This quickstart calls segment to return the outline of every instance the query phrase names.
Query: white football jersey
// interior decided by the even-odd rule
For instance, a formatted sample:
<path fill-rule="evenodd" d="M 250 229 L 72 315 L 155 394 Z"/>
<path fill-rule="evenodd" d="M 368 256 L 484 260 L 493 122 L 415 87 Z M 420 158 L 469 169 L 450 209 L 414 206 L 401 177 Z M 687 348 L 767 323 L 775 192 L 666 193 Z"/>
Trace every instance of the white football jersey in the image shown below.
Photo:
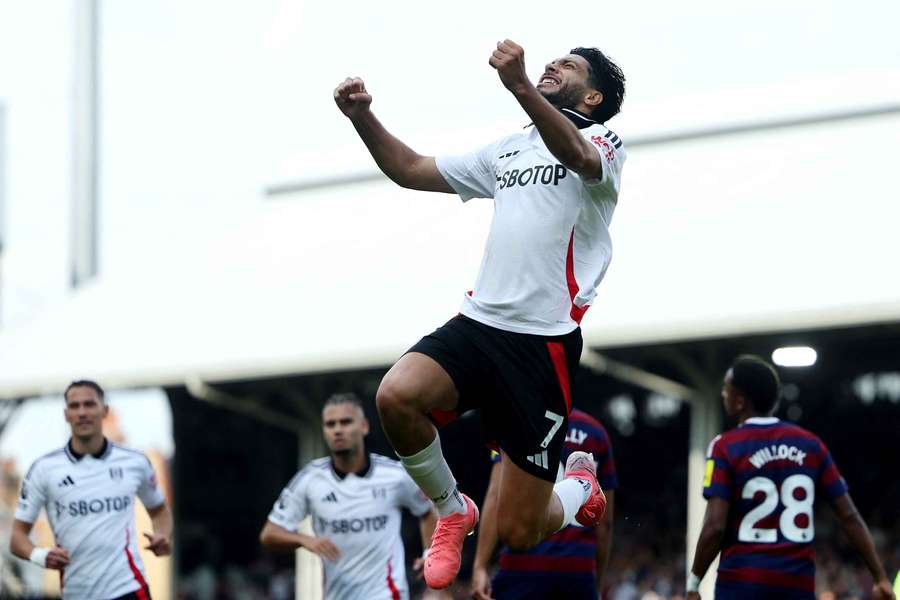
<path fill-rule="evenodd" d="M 473 153 L 436 159 L 437 169 L 464 201 L 475 197 L 494 198 L 495 209 L 478 276 L 473 290 L 465 295 L 461 313 L 484 324 L 508 331 L 541 335 L 562 335 L 574 330 L 596 295 L 596 290 L 612 258 L 612 243 L 608 230 L 618 198 L 621 170 L 626 157 L 622 141 L 605 126 L 570 110 L 562 110 L 602 157 L 602 174 L 600 178 L 585 180 L 562 165 L 547 148 L 536 127 L 504 138 Z"/>
<path fill-rule="evenodd" d="M 325 596 L 326 600 L 401 600 L 409 597 L 406 579 L 404 548 L 400 534 L 401 508 L 406 508 L 416 516 L 424 516 L 432 505 L 408 475 L 399 462 L 377 454 L 371 454 L 367 470 L 358 474 L 340 474 L 333 469 L 330 457 L 314 460 L 296 474 L 282 492 L 268 518 L 271 522 L 292 532 L 296 531 L 301 520 L 311 514 L 315 536 L 329 538 L 342 554 L 337 562 L 323 559 Z"/>
<path fill-rule="evenodd" d="M 61 577 L 62 597 L 68 600 L 108 600 L 133 592 L 146 586 L 145 573 L 138 551 L 134 511 L 135 497 L 139 497 L 147 509 L 159 507 L 164 501 L 148 458 L 140 452 L 108 442 L 97 455 L 77 455 L 69 444 L 36 460 L 24 479 L 15 519 L 34 524 L 41 510 L 45 509 L 57 544 L 68 552 L 70 560 Z"/>

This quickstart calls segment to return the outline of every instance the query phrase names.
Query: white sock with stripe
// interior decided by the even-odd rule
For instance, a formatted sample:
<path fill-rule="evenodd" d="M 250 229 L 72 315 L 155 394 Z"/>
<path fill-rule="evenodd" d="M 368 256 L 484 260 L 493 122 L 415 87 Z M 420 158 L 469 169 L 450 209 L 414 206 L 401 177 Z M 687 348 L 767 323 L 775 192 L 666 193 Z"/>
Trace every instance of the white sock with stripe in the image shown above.
<path fill-rule="evenodd" d="M 436 432 L 435 438 L 431 444 L 424 449 L 409 457 L 399 456 L 400 460 L 407 472 L 425 494 L 433 501 L 440 516 L 444 517 L 457 512 L 465 515 L 468 507 L 457 491 L 457 483 L 442 454 L 439 436 Z"/>
<path fill-rule="evenodd" d="M 578 511 L 590 496 L 591 487 L 589 482 L 575 478 L 567 478 L 555 484 L 553 488 L 553 492 L 560 501 L 563 509 L 563 522 L 560 529 L 570 525 L 580 525 L 574 518 Z"/>

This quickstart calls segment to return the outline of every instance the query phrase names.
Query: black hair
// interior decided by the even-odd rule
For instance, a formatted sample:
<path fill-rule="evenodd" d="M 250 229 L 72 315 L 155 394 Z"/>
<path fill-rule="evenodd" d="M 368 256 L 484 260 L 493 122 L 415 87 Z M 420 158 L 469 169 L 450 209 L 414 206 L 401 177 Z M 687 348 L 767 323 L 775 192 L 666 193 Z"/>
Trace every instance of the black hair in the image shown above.
<path fill-rule="evenodd" d="M 105 392 L 99 384 L 92 380 L 82 379 L 84 380 L 76 380 L 71 382 L 66 388 L 64 392 L 64 397 L 67 401 L 67 397 L 70 390 L 76 387 L 87 387 L 95 391 L 100 401 L 105 403 Z"/>
<path fill-rule="evenodd" d="M 328 406 L 347 404 L 355 406 L 364 414 L 365 414 L 362 401 L 360 399 L 357 395 L 351 392 L 345 392 L 341 393 L 336 393 L 331 395 L 324 403 L 323 409 Z"/>
<path fill-rule="evenodd" d="M 571 50 L 571 54 L 583 57 L 589 63 L 589 81 L 592 87 L 603 93 L 603 101 L 592 111 L 591 118 L 603 124 L 619 112 L 625 95 L 625 77 L 620 67 L 596 48 L 577 47 Z"/>
<path fill-rule="evenodd" d="M 736 358 L 732 364 L 731 369 L 732 376 L 731 385 L 739 390 L 749 401 L 754 412 L 761 415 L 771 415 L 775 410 L 781 394 L 781 383 L 777 372 L 771 364 L 756 355 L 741 355 Z"/>

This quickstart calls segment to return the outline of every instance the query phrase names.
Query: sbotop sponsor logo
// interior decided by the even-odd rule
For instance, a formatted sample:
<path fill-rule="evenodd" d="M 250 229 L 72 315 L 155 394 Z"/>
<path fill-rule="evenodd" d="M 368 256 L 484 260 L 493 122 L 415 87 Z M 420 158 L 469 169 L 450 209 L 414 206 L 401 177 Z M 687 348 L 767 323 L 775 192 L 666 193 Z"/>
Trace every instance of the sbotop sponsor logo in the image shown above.
<path fill-rule="evenodd" d="M 504 189 L 516 186 L 523 187 L 529 185 L 556 185 L 567 176 L 567 169 L 563 165 L 557 164 L 552 165 L 537 165 L 522 170 L 514 169 L 505 171 L 498 179 L 500 183 L 499 189 Z"/>
<path fill-rule="evenodd" d="M 330 519 L 318 518 L 318 530 L 322 535 L 335 534 L 350 534 L 379 531 L 384 529 L 389 519 L 389 515 L 379 515 L 371 517 L 344 519 Z"/>
<path fill-rule="evenodd" d="M 122 496 L 120 497 L 108 497 L 71 501 L 67 503 L 56 501 L 55 505 L 56 517 L 59 518 L 63 516 L 74 517 L 84 517 L 93 515 L 117 512 L 121 512 L 130 508 L 132 501 L 129 496 Z"/>

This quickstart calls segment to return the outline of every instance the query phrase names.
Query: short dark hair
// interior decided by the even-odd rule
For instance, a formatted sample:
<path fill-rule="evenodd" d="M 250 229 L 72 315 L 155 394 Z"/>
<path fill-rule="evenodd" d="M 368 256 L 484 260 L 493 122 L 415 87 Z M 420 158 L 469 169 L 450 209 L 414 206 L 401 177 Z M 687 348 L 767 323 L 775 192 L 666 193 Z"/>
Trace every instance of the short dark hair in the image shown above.
<path fill-rule="evenodd" d="M 99 384 L 92 380 L 82 379 L 84 380 L 76 380 L 71 382 L 66 388 L 64 392 L 64 399 L 66 399 L 70 390 L 76 387 L 88 387 L 95 391 L 101 402 L 105 402 L 105 392 Z"/>
<path fill-rule="evenodd" d="M 589 63 L 589 81 L 592 86 L 603 94 L 603 101 L 592 111 L 591 118 L 603 124 L 619 112 L 625 95 L 625 77 L 621 68 L 599 50 L 595 48 L 578 47 L 571 50 L 571 54 L 583 57 Z"/>
<path fill-rule="evenodd" d="M 324 404 L 323 409 L 328 406 L 346 404 L 350 404 L 358 408 L 363 414 L 365 413 L 362 402 L 356 394 L 351 392 L 343 392 L 339 393 L 336 393 L 327 398 Z"/>
<path fill-rule="evenodd" d="M 732 377 L 731 384 L 741 392 L 749 401 L 754 412 L 763 415 L 771 415 L 775 410 L 781 394 L 781 383 L 777 372 L 771 364 L 756 355 L 741 355 L 736 358 L 732 364 L 731 369 Z"/>

